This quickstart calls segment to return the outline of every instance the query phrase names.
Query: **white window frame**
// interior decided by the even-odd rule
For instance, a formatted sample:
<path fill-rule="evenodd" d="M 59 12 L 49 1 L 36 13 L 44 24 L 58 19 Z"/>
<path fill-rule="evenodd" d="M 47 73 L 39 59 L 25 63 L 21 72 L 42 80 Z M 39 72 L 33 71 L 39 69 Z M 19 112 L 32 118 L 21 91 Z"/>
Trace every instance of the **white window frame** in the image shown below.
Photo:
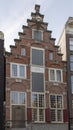
<path fill-rule="evenodd" d="M 37 121 L 34 121 L 35 123 L 39 122 L 37 123 L 44 123 L 45 122 L 45 104 L 46 106 L 45 99 L 45 94 L 41 92 L 37 93 L 39 92 L 32 92 L 31 99 L 31 105 L 32 109 L 37 109 Z M 36 94 L 38 98 L 38 102 L 37 102 L 39 105 L 39 97 L 40 93 L 42 95 L 44 95 L 44 106 L 42 107 L 36 106 L 38 107 L 33 107 L 32 102 L 33 104 L 32 97 L 33 94 Z M 42 121 L 39 120 L 39 109 L 40 109 L 44 110 L 44 120 Z M 32 112 L 32 114 L 33 114 L 33 113 Z"/>
<path fill-rule="evenodd" d="M 50 107 L 50 110 L 55 110 L 56 111 L 55 115 L 56 113 L 56 120 L 54 121 L 51 120 L 52 123 L 63 123 L 63 112 L 64 106 L 63 99 L 63 95 L 61 94 L 52 94 L 52 92 L 49 96 L 49 101 L 50 105 L 49 103 Z M 57 108 L 57 99 L 56 102 L 56 108 L 52 108 L 51 105 L 51 101 L 50 96 L 52 95 L 56 97 L 56 100 L 58 96 L 61 96 L 62 98 L 62 108 Z M 57 110 L 61 110 L 62 112 L 62 121 L 58 121 L 57 114 Z"/>
<path fill-rule="evenodd" d="M 24 64 L 15 63 L 11 63 L 10 68 L 11 72 L 10 70 L 11 73 L 10 74 L 12 78 L 15 78 L 26 79 L 26 65 Z M 19 73 L 19 68 L 20 66 L 24 66 L 25 72 L 24 77 L 21 77 Z M 12 65 L 17 65 L 17 76 L 13 76 L 12 73 Z"/>
<path fill-rule="evenodd" d="M 59 82 L 57 83 L 63 82 L 63 73 L 62 69 L 53 68 L 49 68 L 49 81 L 52 82 Z M 59 70 L 60 70 L 61 74 L 61 81 L 58 81 L 57 78 L 56 71 Z M 50 70 L 54 70 L 55 76 L 55 80 L 51 80 L 50 71 Z"/>
<path fill-rule="evenodd" d="M 42 30 L 32 29 L 32 39 L 36 40 L 37 41 L 42 41 L 43 39 L 43 31 Z M 41 32 L 41 36 L 42 34 L 41 39 L 41 40 L 34 39 L 34 31 L 38 31 Z"/>
<path fill-rule="evenodd" d="M 31 47 L 30 53 L 31 52 L 30 56 L 31 56 L 30 64 L 33 66 L 35 66 L 44 67 L 45 63 L 45 50 L 43 48 Z M 42 50 L 43 52 L 43 65 L 40 65 L 32 64 L 32 49 L 37 50 Z"/>

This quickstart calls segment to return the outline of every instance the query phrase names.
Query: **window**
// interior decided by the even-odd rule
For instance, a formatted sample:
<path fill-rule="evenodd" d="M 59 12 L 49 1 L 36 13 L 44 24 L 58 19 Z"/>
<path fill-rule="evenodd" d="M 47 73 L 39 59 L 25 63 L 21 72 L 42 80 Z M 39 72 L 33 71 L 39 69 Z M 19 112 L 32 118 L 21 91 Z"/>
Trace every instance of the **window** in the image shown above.
<path fill-rule="evenodd" d="M 26 56 L 26 49 L 25 48 L 21 48 L 21 56 Z"/>
<path fill-rule="evenodd" d="M 32 48 L 32 64 L 36 65 L 40 65 L 43 66 L 44 62 L 43 58 L 44 60 L 44 50 L 40 49 L 36 49 L 38 48 L 34 49 L 36 48 Z"/>
<path fill-rule="evenodd" d="M 32 72 L 32 91 L 35 92 L 43 92 L 44 90 L 44 75 L 45 74 L 41 73 Z"/>
<path fill-rule="evenodd" d="M 73 75 L 71 75 L 71 90 L 73 94 Z"/>
<path fill-rule="evenodd" d="M 73 38 L 70 38 L 69 43 L 71 52 L 72 50 L 73 52 Z"/>
<path fill-rule="evenodd" d="M 11 63 L 11 77 L 20 78 L 26 78 L 26 66 L 22 64 Z"/>
<path fill-rule="evenodd" d="M 32 38 L 38 41 L 44 40 L 43 39 L 43 32 L 39 30 L 33 30 L 32 33 L 33 38 L 32 36 Z"/>
<path fill-rule="evenodd" d="M 60 95 L 50 95 L 50 102 L 51 116 L 51 120 L 53 123 L 56 122 L 62 122 L 63 120 L 63 103 L 62 96 Z"/>
<path fill-rule="evenodd" d="M 12 117 L 11 115 L 12 119 L 12 127 L 15 128 L 24 128 L 25 126 L 25 121 L 26 120 L 25 116 L 26 118 L 25 114 L 25 110 L 26 106 L 25 108 L 26 102 L 26 96 L 24 92 L 22 92 L 12 91 L 10 96 L 11 106 L 11 111 Z"/>
<path fill-rule="evenodd" d="M 62 70 L 60 69 L 51 69 L 53 68 L 49 69 L 49 77 L 50 81 L 57 82 L 62 82 Z"/>
<path fill-rule="evenodd" d="M 33 121 L 38 122 L 43 122 L 45 120 L 44 116 L 45 112 L 44 114 L 45 110 L 44 99 L 44 94 L 40 94 L 37 93 L 33 94 L 32 95 L 32 117 Z"/>
<path fill-rule="evenodd" d="M 53 60 L 53 52 L 49 52 L 49 60 Z"/>
<path fill-rule="evenodd" d="M 70 55 L 70 68 L 72 72 L 73 70 L 73 55 Z"/>

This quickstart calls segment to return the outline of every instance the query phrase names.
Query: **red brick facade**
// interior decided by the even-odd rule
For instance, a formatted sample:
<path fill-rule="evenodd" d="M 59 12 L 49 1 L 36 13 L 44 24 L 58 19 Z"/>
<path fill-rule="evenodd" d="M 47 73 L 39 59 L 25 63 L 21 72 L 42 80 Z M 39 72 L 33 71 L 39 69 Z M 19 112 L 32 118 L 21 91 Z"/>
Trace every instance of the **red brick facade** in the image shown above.
<path fill-rule="evenodd" d="M 36 71 L 37 68 L 37 71 L 45 71 L 41 73 L 45 74 L 44 75 L 44 89 L 43 93 L 45 98 L 45 108 L 44 106 L 45 112 L 45 120 L 44 122 L 52 123 L 51 119 L 50 100 L 50 96 L 51 94 L 56 95 L 62 95 L 63 99 L 62 101 L 63 105 L 63 112 L 65 109 L 65 114 L 62 116 L 64 117 L 62 121 L 61 123 L 68 122 L 67 118 L 64 118 L 67 117 L 67 97 L 66 86 L 67 88 L 66 79 L 66 62 L 62 61 L 62 54 L 58 53 L 58 46 L 55 45 L 55 39 L 51 37 L 51 31 L 47 29 L 48 24 L 44 22 L 43 23 L 43 18 L 44 16 L 39 13 L 39 9 L 37 12 L 37 9 L 35 13 L 31 13 L 32 18 L 30 21 L 28 18 L 27 22 L 27 26 L 23 26 L 23 33 L 19 32 L 19 39 L 15 39 L 15 46 L 10 46 L 11 48 L 11 52 L 6 52 L 6 120 L 12 120 L 12 111 L 10 98 L 10 93 L 13 91 L 21 92 L 25 92 L 26 94 L 26 104 L 25 111 L 26 113 L 25 120 L 32 121 L 32 103 L 31 99 L 32 93 L 32 72 Z M 13 63 L 22 64 L 26 66 L 26 78 L 24 79 L 11 77 L 11 63 Z M 31 61 L 32 57 L 31 50 L 33 47 L 43 51 L 44 59 L 44 64 L 41 68 L 41 66 L 32 65 Z M 55 81 L 53 82 L 48 79 L 50 79 L 49 70 L 51 68 L 58 69 L 62 70 L 62 81 L 60 82 Z M 36 40 L 33 38 L 33 32 L 32 32 L 35 28 L 35 30 L 39 30 L 44 33 L 43 34 L 42 37 L 43 37 L 41 41 Z M 25 48 L 26 52 L 26 54 L 25 56 L 21 56 L 21 48 Z M 53 59 L 51 60 L 50 61 L 49 57 L 51 51 L 53 54 Z M 37 17 L 39 18 L 40 16 L 41 20 L 41 21 L 37 21 L 36 19 Z M 40 7 L 38 6 L 36 5 L 36 7 Z M 38 91 L 37 93 L 39 93 Z"/>

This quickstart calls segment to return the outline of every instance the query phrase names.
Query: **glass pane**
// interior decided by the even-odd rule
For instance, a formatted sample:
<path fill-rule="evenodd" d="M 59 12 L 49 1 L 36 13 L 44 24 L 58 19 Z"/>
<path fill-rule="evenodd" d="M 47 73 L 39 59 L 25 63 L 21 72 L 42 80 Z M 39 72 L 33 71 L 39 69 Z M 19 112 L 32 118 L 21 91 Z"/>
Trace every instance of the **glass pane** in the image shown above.
<path fill-rule="evenodd" d="M 17 65 L 16 64 L 12 64 L 12 76 L 17 76 Z"/>
<path fill-rule="evenodd" d="M 26 55 L 26 51 L 25 48 L 21 48 L 21 56 L 25 56 Z"/>
<path fill-rule="evenodd" d="M 57 114 L 58 121 L 62 121 L 62 115 L 63 117 L 62 113 L 62 112 L 63 111 L 59 110 L 58 109 Z"/>
<path fill-rule="evenodd" d="M 73 76 L 71 76 L 71 88 L 73 94 Z"/>
<path fill-rule="evenodd" d="M 70 61 L 73 61 L 73 55 L 70 55 Z"/>
<path fill-rule="evenodd" d="M 37 121 L 37 109 L 32 109 L 32 119 L 33 121 Z"/>
<path fill-rule="evenodd" d="M 50 96 L 51 108 L 56 108 L 56 100 L 54 95 L 52 95 Z"/>
<path fill-rule="evenodd" d="M 19 76 L 24 78 L 25 76 L 25 67 L 22 65 L 19 66 L 20 68 Z"/>
<path fill-rule="evenodd" d="M 32 105 L 33 107 L 37 107 L 38 105 L 38 103 L 37 94 L 32 94 Z"/>
<path fill-rule="evenodd" d="M 70 40 L 70 50 L 73 50 L 73 38 L 71 39 Z"/>
<path fill-rule="evenodd" d="M 44 110 L 43 109 L 39 109 L 39 121 L 44 121 Z"/>
<path fill-rule="evenodd" d="M 54 82 L 55 78 L 55 71 L 54 70 L 50 70 L 50 80 L 53 80 Z"/>
<path fill-rule="evenodd" d="M 12 92 L 11 95 L 11 104 L 18 104 L 18 93 L 16 92 Z"/>
<path fill-rule="evenodd" d="M 19 93 L 19 104 L 25 104 L 25 93 Z"/>
<path fill-rule="evenodd" d="M 58 70 L 56 71 L 57 81 L 61 81 L 61 70 Z"/>
<path fill-rule="evenodd" d="M 51 121 L 56 121 L 56 114 L 55 110 L 51 110 Z"/>
<path fill-rule="evenodd" d="M 40 41 L 42 40 L 42 32 L 37 30 L 35 30 L 34 33 L 34 39 Z"/>
<path fill-rule="evenodd" d="M 70 62 L 70 68 L 72 72 L 73 70 L 73 62 Z"/>
<path fill-rule="evenodd" d="M 39 107 L 44 107 L 44 95 L 40 94 L 39 97 Z"/>
<path fill-rule="evenodd" d="M 39 65 L 43 65 L 43 50 L 32 49 L 32 64 Z"/>
<path fill-rule="evenodd" d="M 49 60 L 53 60 L 53 52 L 50 52 L 49 55 Z"/>
<path fill-rule="evenodd" d="M 57 108 L 62 108 L 62 96 L 57 96 Z"/>

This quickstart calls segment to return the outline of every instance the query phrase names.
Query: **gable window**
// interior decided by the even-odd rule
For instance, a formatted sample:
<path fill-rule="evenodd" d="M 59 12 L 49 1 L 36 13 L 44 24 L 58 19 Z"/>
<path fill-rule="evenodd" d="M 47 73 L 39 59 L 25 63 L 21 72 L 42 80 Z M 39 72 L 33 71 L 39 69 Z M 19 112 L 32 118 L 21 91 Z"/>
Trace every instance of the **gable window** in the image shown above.
<path fill-rule="evenodd" d="M 51 60 L 52 62 L 53 58 L 53 52 L 51 52 L 53 51 L 49 52 L 49 60 Z"/>
<path fill-rule="evenodd" d="M 26 78 L 26 66 L 22 64 L 11 63 L 11 77 L 20 78 Z"/>
<path fill-rule="evenodd" d="M 21 56 L 26 56 L 26 49 L 25 48 L 21 48 Z"/>
<path fill-rule="evenodd" d="M 32 49 L 32 64 L 34 65 L 38 65 L 43 66 L 44 62 L 44 50 L 43 49 L 33 48 Z"/>
<path fill-rule="evenodd" d="M 53 82 L 62 82 L 62 70 L 60 69 L 56 69 L 53 68 L 49 69 L 49 80 Z"/>
<path fill-rule="evenodd" d="M 43 39 L 43 32 L 40 30 L 32 30 L 32 38 L 38 41 L 44 40 Z"/>
<path fill-rule="evenodd" d="M 73 38 L 70 38 L 69 41 L 70 50 L 73 51 Z"/>
<path fill-rule="evenodd" d="M 54 122 L 52 123 L 57 122 L 63 122 L 63 100 L 61 95 L 50 95 L 50 102 L 51 116 L 51 122 Z"/>
<path fill-rule="evenodd" d="M 43 93 L 37 94 L 39 93 L 33 93 L 32 96 L 32 117 L 33 121 L 38 122 L 44 122 L 45 119 L 44 116 L 45 118 L 44 113 L 45 115 L 44 111 L 45 113 L 45 108 L 44 95 Z"/>
<path fill-rule="evenodd" d="M 26 96 L 24 92 L 22 92 L 12 91 L 10 96 L 11 106 L 11 111 L 12 117 L 11 115 L 12 119 L 12 127 L 15 128 L 24 128 L 25 126 L 26 115 L 25 117 L 26 109 Z"/>

